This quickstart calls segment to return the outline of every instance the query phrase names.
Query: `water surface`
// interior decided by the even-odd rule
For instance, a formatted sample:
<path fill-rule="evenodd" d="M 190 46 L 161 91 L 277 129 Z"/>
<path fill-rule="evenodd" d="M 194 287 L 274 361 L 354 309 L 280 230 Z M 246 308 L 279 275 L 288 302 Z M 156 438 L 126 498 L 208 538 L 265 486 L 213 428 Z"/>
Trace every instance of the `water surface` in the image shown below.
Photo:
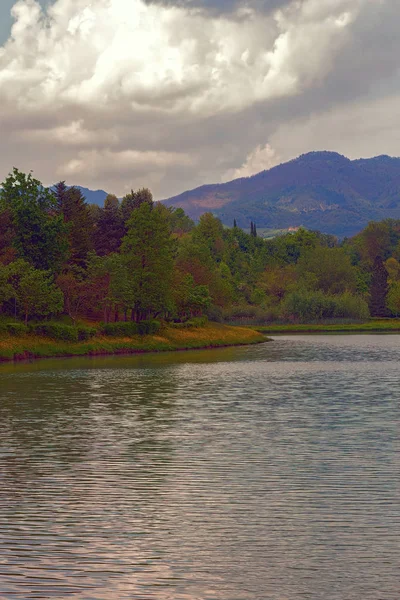
<path fill-rule="evenodd" d="M 272 343 L 254 347 L 143 356 L 40 361 L 30 364 L 0 365 L 0 599 L 56 598 L 170 600 L 379 600 L 397 600 L 400 596 L 400 429 L 400 335 L 306 336 L 277 336 Z"/>

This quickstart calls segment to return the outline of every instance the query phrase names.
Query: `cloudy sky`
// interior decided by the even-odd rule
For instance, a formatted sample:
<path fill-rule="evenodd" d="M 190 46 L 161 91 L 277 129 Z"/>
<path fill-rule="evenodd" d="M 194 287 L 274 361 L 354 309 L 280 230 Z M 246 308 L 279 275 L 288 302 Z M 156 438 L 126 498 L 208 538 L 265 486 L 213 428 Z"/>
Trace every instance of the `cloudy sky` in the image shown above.
<path fill-rule="evenodd" d="M 254 173 L 311 150 L 332 149 L 353 158 L 381 154 L 400 155 L 400 0 L 118 0 L 0 0 L 0 130 L 1 134 L 0 171 L 1 180 L 15 166 L 26 171 L 30 170 L 47 185 L 61 179 L 95 189 L 100 188 L 121 195 L 131 188 L 149 186 L 157 198 L 164 198 L 205 183 L 219 182 Z"/>

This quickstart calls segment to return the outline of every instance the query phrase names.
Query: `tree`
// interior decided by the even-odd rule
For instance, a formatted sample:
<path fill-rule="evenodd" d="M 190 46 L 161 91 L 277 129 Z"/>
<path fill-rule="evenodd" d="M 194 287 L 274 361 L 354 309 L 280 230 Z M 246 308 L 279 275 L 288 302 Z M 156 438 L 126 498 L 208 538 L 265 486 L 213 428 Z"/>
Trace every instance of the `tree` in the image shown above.
<path fill-rule="evenodd" d="M 142 188 L 136 191 L 131 190 L 131 192 L 124 196 L 122 200 L 121 205 L 122 216 L 125 223 L 129 220 L 134 210 L 138 209 L 144 203 L 148 203 L 151 207 L 153 204 L 153 196 L 151 192 L 148 188 Z"/>
<path fill-rule="evenodd" d="M 93 222 L 90 210 L 80 189 L 75 186 L 68 188 L 63 180 L 55 186 L 54 191 L 59 211 L 63 216 L 64 222 L 68 224 L 69 258 L 69 262 L 74 264 L 84 266 L 88 252 L 93 249 Z"/>
<path fill-rule="evenodd" d="M 96 255 L 103 256 L 119 251 L 121 243 L 126 231 L 124 225 L 121 211 L 117 197 L 109 194 L 105 199 L 104 208 L 100 210 L 96 225 L 94 237 Z"/>
<path fill-rule="evenodd" d="M 388 283 L 388 274 L 381 256 L 377 256 L 374 261 L 371 278 L 370 295 L 369 307 L 371 316 L 380 317 L 384 317 L 388 315 L 386 303 L 389 288 Z"/>
<path fill-rule="evenodd" d="M 126 273 L 129 280 L 129 286 L 132 297 L 132 318 L 137 321 L 162 313 L 165 308 L 170 302 L 172 276 L 173 272 L 173 244 L 170 234 L 168 223 L 163 217 L 162 210 L 147 202 L 143 202 L 140 207 L 133 211 L 132 215 L 128 222 L 128 231 L 123 241 L 121 250 L 127 269 Z"/>
<path fill-rule="evenodd" d="M 18 307 L 24 315 L 26 325 L 29 317 L 35 315 L 41 317 L 59 313 L 63 308 L 63 296 L 62 292 L 54 282 L 52 276 L 49 272 L 36 269 L 31 265 L 25 261 L 20 259 L 8 265 L 8 281 L 12 286 L 15 299 Z"/>
<path fill-rule="evenodd" d="M 16 233 L 13 223 L 11 210 L 7 207 L 2 209 L 0 205 L 0 263 L 7 264 L 15 260 L 16 256 L 15 248 L 13 247 L 13 243 Z"/>
<path fill-rule="evenodd" d="M 316 289 L 328 294 L 339 294 L 347 291 L 353 293 L 357 290 L 357 276 L 356 269 L 352 266 L 349 256 L 340 248 L 318 247 L 305 251 L 299 260 L 297 266 L 297 272 L 302 282 L 311 289 Z"/>
<path fill-rule="evenodd" d="M 237 223 L 235 218 L 233 222 L 233 227 L 236 228 L 237 228 Z"/>
<path fill-rule="evenodd" d="M 3 183 L 0 198 L 2 207 L 10 210 L 15 231 L 13 243 L 18 257 L 24 259 L 32 264 L 35 268 L 55 272 L 59 272 L 67 257 L 68 251 L 67 229 L 62 216 L 56 214 L 57 203 L 54 194 L 49 190 L 43 187 L 40 182 L 32 177 L 31 172 L 27 175 L 14 168 L 12 172 Z"/>

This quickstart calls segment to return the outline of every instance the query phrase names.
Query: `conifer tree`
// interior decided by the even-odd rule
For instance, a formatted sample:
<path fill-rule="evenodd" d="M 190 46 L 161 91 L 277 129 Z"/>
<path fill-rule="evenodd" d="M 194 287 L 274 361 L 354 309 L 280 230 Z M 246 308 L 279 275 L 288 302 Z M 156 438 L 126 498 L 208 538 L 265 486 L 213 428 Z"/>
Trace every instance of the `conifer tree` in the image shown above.
<path fill-rule="evenodd" d="M 99 216 L 96 224 L 94 237 L 96 253 L 100 256 L 105 256 L 113 252 L 117 252 L 120 248 L 125 231 L 123 220 L 117 196 L 109 194 L 105 199 L 104 208 L 100 210 Z"/>
<path fill-rule="evenodd" d="M 233 226 L 236 230 L 237 227 L 237 224 L 236 219 L 234 219 Z"/>
<path fill-rule="evenodd" d="M 55 186 L 54 191 L 57 201 L 58 208 L 68 226 L 68 236 L 70 256 L 70 262 L 79 265 L 84 265 L 88 253 L 93 249 L 93 223 L 90 210 L 80 189 L 75 186 L 68 188 L 63 180 Z"/>
<path fill-rule="evenodd" d="M 386 302 L 389 289 L 388 282 L 388 273 L 382 258 L 381 256 L 377 256 L 374 261 L 371 278 L 370 295 L 370 300 L 369 305 L 371 316 L 384 317 L 388 315 L 388 312 Z"/>

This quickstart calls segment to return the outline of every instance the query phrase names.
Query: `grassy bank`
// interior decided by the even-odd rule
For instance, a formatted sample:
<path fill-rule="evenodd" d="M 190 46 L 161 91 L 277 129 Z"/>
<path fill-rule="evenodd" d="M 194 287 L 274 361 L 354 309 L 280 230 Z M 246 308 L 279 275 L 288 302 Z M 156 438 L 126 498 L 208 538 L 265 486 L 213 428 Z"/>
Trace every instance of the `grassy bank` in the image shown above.
<path fill-rule="evenodd" d="M 365 322 L 353 323 L 309 324 L 274 324 L 263 326 L 253 326 L 253 329 L 265 334 L 302 333 L 367 333 L 391 333 L 400 332 L 400 319 L 371 319 Z"/>
<path fill-rule="evenodd" d="M 210 348 L 261 343 L 266 341 L 265 336 L 260 333 L 249 328 L 235 327 L 210 323 L 202 327 L 190 329 L 177 329 L 165 327 L 156 335 L 137 335 L 130 337 L 114 338 L 98 335 L 88 341 L 75 343 L 59 341 L 30 334 L 19 336 L 11 336 L 0 334 L 0 361 L 20 360 L 38 358 L 86 356 L 156 352 L 193 349 Z"/>

